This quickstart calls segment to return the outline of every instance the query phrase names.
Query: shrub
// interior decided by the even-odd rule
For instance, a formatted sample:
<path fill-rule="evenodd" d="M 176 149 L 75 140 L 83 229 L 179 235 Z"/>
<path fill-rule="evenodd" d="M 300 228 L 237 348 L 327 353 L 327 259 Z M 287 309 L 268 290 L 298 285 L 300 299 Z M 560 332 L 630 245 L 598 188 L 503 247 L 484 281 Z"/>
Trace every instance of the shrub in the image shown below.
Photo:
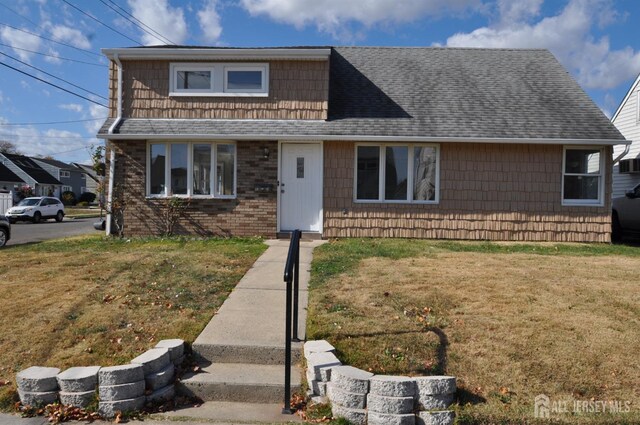
<path fill-rule="evenodd" d="M 83 192 L 80 196 L 78 200 L 80 202 L 85 202 L 88 204 L 89 204 L 95 201 L 96 197 L 96 194 L 89 192 Z"/>
<path fill-rule="evenodd" d="M 70 191 L 65 191 L 62 193 L 61 200 L 62 202 L 65 206 L 74 205 L 76 204 L 76 198 L 74 192 Z"/>
<path fill-rule="evenodd" d="M 86 201 L 81 201 L 77 202 L 76 206 L 81 207 L 88 207 L 89 205 L 90 204 Z"/>

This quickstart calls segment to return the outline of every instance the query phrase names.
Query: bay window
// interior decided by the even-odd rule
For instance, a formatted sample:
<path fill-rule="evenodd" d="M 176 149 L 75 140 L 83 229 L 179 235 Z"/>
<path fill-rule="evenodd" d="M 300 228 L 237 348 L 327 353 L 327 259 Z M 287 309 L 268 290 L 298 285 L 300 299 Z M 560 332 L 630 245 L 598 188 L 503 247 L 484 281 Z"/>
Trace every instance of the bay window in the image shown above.
<path fill-rule="evenodd" d="M 439 202 L 439 149 L 438 145 L 414 144 L 392 144 L 380 145 L 358 144 L 356 147 L 355 202 L 396 202 L 435 203 Z"/>
<path fill-rule="evenodd" d="M 234 143 L 212 142 L 151 142 L 148 146 L 147 187 L 147 195 L 153 197 L 180 196 L 201 197 L 234 198 L 236 194 L 236 147 Z"/>

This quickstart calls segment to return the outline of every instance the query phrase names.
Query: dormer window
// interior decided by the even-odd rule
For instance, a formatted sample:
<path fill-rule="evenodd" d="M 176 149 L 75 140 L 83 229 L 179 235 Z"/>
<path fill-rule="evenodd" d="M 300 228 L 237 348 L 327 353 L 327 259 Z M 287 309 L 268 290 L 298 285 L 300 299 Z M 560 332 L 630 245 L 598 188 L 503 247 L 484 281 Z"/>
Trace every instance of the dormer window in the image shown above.
<path fill-rule="evenodd" d="M 268 97 L 268 63 L 171 63 L 170 68 L 170 96 L 247 96 Z"/>

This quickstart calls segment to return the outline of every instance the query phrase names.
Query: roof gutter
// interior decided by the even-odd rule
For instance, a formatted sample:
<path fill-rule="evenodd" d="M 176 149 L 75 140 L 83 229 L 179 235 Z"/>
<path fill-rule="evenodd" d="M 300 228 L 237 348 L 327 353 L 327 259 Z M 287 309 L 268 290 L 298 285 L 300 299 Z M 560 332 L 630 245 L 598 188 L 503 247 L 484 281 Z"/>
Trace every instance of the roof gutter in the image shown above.
<path fill-rule="evenodd" d="M 534 138 L 480 138 L 446 137 L 406 136 L 344 135 L 309 135 L 281 134 L 267 135 L 245 134 L 212 134 L 103 134 L 96 136 L 99 138 L 116 140 L 120 139 L 125 140 L 233 140 L 270 140 L 293 141 L 350 141 L 373 142 L 410 142 L 433 143 L 462 143 L 525 144 L 558 145 L 610 146 L 623 144 L 628 146 L 631 142 L 627 140 L 590 139 L 556 139 Z"/>
<path fill-rule="evenodd" d="M 168 47 L 164 48 L 112 48 L 102 49 L 101 52 L 111 60 L 117 56 L 124 60 L 144 59 L 148 60 L 152 59 L 163 60 L 240 60 L 244 59 L 257 60 L 327 60 L 331 53 L 331 48 L 303 48 L 299 49 L 291 48 L 284 48 L 280 49 L 270 48 L 257 49 L 253 48 L 241 49 L 190 48 L 183 48 Z"/>
<path fill-rule="evenodd" d="M 115 169 L 115 151 L 112 147 L 110 151 L 109 174 L 109 180 L 107 198 L 107 211 L 105 227 L 106 236 L 111 234 L 112 213 L 111 215 Z M 120 123 L 122 119 L 122 77 L 123 71 L 119 56 L 116 52 L 113 57 L 113 61 L 117 64 L 117 95 L 116 118 L 108 130 L 108 135 L 113 135 L 114 130 Z"/>

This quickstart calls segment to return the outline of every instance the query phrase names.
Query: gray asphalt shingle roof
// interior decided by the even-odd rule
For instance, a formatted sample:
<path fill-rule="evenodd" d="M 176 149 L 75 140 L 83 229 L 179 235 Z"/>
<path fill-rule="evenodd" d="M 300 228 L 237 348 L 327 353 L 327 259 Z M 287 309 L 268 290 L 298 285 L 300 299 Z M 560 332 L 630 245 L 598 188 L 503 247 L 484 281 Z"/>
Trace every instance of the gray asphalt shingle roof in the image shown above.
<path fill-rule="evenodd" d="M 330 60 L 330 84 L 328 121 L 257 120 L 253 121 L 213 120 L 170 120 L 124 119 L 114 133 L 125 135 L 244 135 L 260 137 L 295 136 L 377 136 L 449 138 L 564 139 L 625 140 L 619 132 L 548 50 L 531 50 L 435 48 L 337 47 L 332 49 Z M 108 119 L 99 133 L 105 135 L 114 119 Z"/>
<path fill-rule="evenodd" d="M 3 182 L 7 182 L 24 183 L 24 181 L 12 171 L 4 165 L 5 164 L 0 163 L 0 181 Z"/>
<path fill-rule="evenodd" d="M 63 184 L 42 168 L 29 157 L 21 155 L 4 153 L 3 155 L 38 183 L 42 184 L 59 185 Z"/>

